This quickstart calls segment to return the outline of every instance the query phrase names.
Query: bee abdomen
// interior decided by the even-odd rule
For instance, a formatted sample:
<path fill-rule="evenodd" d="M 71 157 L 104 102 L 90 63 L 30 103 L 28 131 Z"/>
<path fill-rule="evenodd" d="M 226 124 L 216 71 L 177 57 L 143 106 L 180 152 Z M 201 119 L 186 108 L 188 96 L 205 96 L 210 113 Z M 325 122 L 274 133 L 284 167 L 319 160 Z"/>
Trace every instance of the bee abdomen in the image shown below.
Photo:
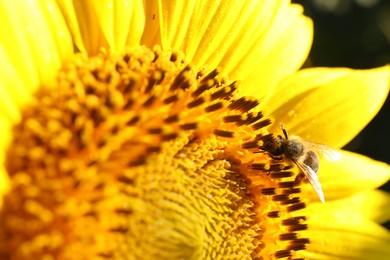
<path fill-rule="evenodd" d="M 310 167 L 313 171 L 317 173 L 319 169 L 319 162 L 318 157 L 315 152 L 311 151 L 308 151 L 306 154 L 305 158 L 303 162 L 306 165 Z"/>

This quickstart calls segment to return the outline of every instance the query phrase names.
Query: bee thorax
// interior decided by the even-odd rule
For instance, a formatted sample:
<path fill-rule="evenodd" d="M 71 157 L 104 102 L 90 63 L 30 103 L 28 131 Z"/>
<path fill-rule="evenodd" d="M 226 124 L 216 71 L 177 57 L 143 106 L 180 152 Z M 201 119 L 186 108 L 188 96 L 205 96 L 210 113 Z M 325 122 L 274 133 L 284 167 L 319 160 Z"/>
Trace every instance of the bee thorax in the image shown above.
<path fill-rule="evenodd" d="M 298 141 L 294 140 L 286 140 L 281 144 L 281 148 L 282 150 L 284 155 L 288 158 L 292 160 L 297 161 L 300 157 L 304 155 L 305 151 L 305 149 L 303 145 Z"/>

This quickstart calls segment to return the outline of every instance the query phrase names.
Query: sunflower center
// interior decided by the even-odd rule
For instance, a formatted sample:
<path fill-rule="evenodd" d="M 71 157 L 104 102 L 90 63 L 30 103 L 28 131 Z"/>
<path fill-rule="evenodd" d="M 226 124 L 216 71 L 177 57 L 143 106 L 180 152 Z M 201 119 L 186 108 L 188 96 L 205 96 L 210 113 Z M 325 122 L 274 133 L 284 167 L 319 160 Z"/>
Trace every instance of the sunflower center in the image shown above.
<path fill-rule="evenodd" d="M 304 249 L 308 241 L 295 232 L 306 228 L 303 217 L 291 217 L 288 213 L 305 207 L 298 195 L 301 189 L 294 187 L 293 179 L 296 172 L 290 163 L 274 158 L 259 150 L 259 146 L 273 142 L 274 138 L 263 129 L 272 122 L 258 110 L 258 99 L 236 96 L 237 84 L 221 76 L 219 70 L 196 70 L 185 62 L 182 54 L 140 47 L 120 55 L 103 53 L 91 58 L 79 55 L 59 73 L 56 89 L 43 87 L 36 94 L 36 103 L 23 110 L 23 121 L 13 128 L 14 140 L 7 153 L 6 166 L 12 182 L 12 190 L 5 198 L 1 213 L 0 242 L 0 256 L 6 258 L 90 259 L 101 258 L 130 259 L 215 259 L 219 257 L 241 259 L 260 256 L 289 257 L 297 250 Z"/>

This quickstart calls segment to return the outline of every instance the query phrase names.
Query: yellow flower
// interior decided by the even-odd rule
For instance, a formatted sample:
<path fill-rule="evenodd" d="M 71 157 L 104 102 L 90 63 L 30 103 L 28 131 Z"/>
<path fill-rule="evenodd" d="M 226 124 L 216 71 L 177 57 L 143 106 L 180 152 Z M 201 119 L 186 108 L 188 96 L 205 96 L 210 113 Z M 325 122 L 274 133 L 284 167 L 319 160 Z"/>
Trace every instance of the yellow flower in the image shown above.
<path fill-rule="evenodd" d="M 389 166 L 360 155 L 340 150 L 341 157 L 331 163 L 321 158 L 320 180 L 327 202 L 322 204 L 309 184 L 293 185 L 299 170 L 290 158 L 273 155 L 267 147 L 276 145 L 281 123 L 292 134 L 307 140 L 341 148 L 361 130 L 379 110 L 389 91 L 389 66 L 367 70 L 316 68 L 299 70 L 309 51 L 313 31 L 311 20 L 302 15 L 302 8 L 285 0 L 251 1 L 90 1 L 45 0 L 41 1 L 3 1 L 0 8 L 1 114 L 0 221 L 0 259 L 261 259 L 277 258 L 342 259 L 389 259 L 390 233 L 378 224 L 390 220 L 390 199 L 388 194 L 375 189 L 390 178 Z"/>

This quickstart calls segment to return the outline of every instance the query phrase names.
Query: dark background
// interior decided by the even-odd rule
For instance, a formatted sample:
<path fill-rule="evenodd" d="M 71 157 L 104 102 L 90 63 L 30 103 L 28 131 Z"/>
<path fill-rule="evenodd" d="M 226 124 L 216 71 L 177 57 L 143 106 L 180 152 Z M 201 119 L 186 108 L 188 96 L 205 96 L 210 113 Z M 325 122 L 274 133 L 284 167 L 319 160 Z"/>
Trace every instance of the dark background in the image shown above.
<path fill-rule="evenodd" d="M 385 65 L 390 63 L 390 0 L 293 0 L 294 3 L 298 3 L 304 6 L 306 15 L 312 18 L 314 23 L 314 40 L 312 49 L 307 62 L 309 66 L 343 67 L 348 67 L 358 69 L 371 68 Z M 352 141 L 344 148 L 379 160 L 384 161 L 390 164 L 390 99 L 387 97 L 387 101 L 379 113 L 367 127 Z M 380 188 L 390 191 L 390 182 Z M 386 223 L 386 227 L 390 229 L 390 223 Z"/>

